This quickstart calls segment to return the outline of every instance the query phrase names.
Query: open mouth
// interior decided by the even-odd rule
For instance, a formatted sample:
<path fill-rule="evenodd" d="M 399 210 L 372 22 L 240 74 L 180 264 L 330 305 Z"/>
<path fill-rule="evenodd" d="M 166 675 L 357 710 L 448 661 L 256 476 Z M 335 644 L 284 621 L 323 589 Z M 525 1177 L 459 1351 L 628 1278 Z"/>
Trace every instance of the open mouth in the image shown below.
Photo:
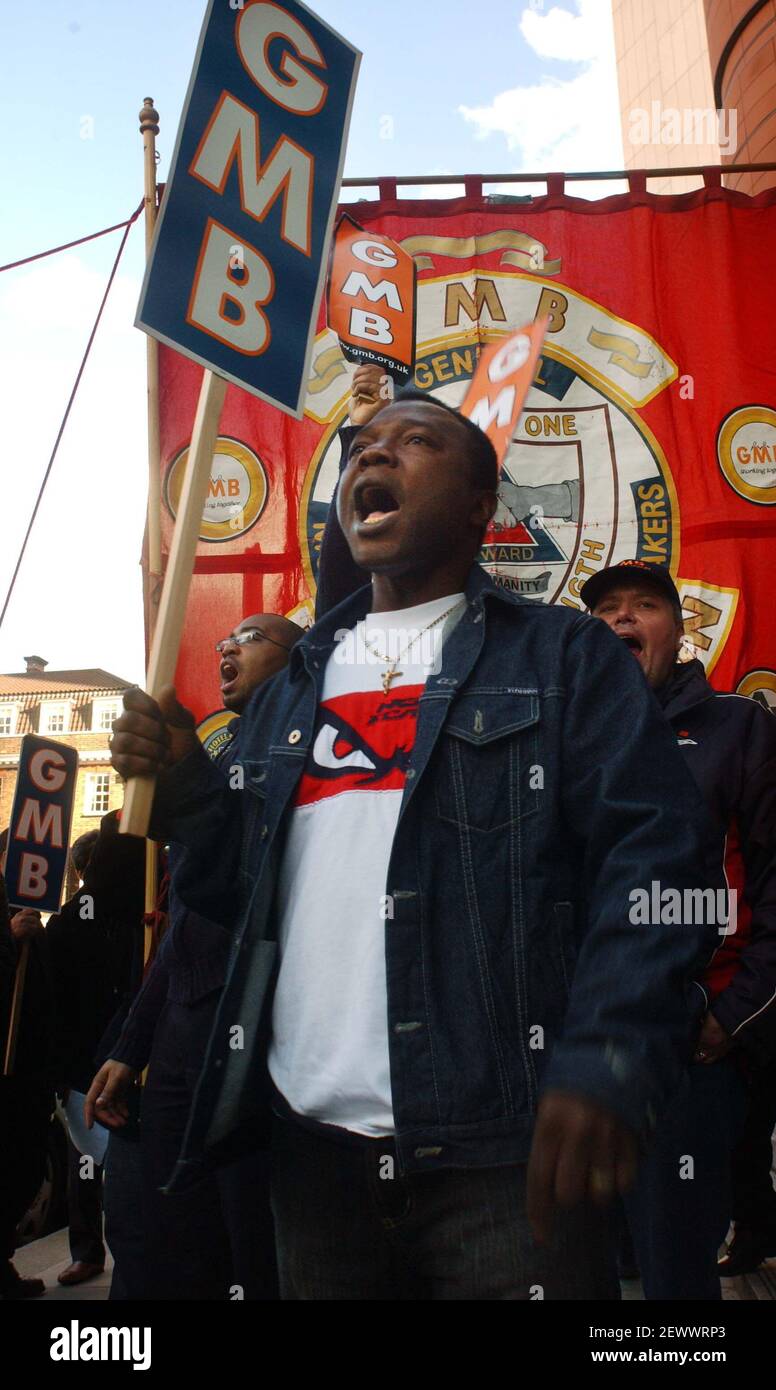
<path fill-rule="evenodd" d="M 400 505 L 392 490 L 383 485 L 366 481 L 354 490 L 354 505 L 357 518 L 362 525 L 372 527 L 377 526 L 399 510 Z"/>
<path fill-rule="evenodd" d="M 631 635 L 627 635 L 622 638 L 626 646 L 638 656 L 642 653 L 643 649 L 642 643 L 638 638 Z"/>
<path fill-rule="evenodd" d="M 223 690 L 232 685 L 239 675 L 239 671 L 236 665 L 231 661 L 226 659 L 221 662 L 220 667 L 221 689 Z"/>

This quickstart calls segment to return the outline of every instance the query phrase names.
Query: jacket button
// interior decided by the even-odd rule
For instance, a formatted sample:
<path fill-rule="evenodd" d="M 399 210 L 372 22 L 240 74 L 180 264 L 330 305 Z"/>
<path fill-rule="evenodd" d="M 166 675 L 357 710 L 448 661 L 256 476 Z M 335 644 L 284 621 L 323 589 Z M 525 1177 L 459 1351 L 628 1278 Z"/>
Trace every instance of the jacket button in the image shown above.
<path fill-rule="evenodd" d="M 300 740 L 302 736 L 300 731 L 296 729 L 290 732 L 288 736 L 288 742 L 293 745 L 297 744 Z"/>
<path fill-rule="evenodd" d="M 262 841 L 266 839 L 268 835 L 268 828 L 266 824 L 261 827 L 260 837 Z"/>

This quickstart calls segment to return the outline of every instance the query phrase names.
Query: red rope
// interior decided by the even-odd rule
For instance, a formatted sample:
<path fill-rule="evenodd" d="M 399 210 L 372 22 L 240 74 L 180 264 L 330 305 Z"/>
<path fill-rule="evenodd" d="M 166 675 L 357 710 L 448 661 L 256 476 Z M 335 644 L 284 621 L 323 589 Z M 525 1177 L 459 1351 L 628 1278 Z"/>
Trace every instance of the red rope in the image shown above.
<path fill-rule="evenodd" d="M 0 273 L 4 271 L 19 267 L 82 244 L 120 229 L 131 226 L 140 214 L 144 207 L 144 199 L 129 219 L 102 230 L 50 249 L 1 266 Z"/>

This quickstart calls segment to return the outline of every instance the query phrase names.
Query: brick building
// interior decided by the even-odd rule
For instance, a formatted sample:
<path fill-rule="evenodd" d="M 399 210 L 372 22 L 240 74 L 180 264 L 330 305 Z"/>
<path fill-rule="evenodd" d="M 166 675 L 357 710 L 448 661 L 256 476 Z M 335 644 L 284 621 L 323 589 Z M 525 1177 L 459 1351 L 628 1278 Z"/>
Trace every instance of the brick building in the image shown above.
<path fill-rule="evenodd" d="M 776 161 L 776 0 L 612 0 L 625 163 L 628 168 L 651 168 Z M 728 175 L 723 181 L 729 187 L 752 195 L 776 184 L 776 173 Z M 650 180 L 648 187 L 651 192 L 677 194 L 702 186 L 700 178 L 676 177 Z M 722 129 L 713 119 L 713 113 L 722 111 Z"/>
<path fill-rule="evenodd" d="M 729 162 L 776 162 L 776 0 L 704 0 L 710 60 L 716 106 L 736 109 L 738 116 L 737 144 Z M 726 181 L 730 187 L 753 195 L 776 184 L 776 173 L 762 172 L 758 174 L 731 175 Z"/>
<path fill-rule="evenodd" d="M 100 817 L 123 804 L 123 786 L 110 764 L 108 741 L 112 722 L 120 712 L 123 692 L 133 683 L 100 669 L 47 671 L 47 662 L 38 656 L 25 657 L 26 672 L 0 675 L 0 830 L 8 826 L 15 787 L 21 738 L 28 733 L 47 735 L 79 751 L 79 763 L 71 841 L 86 831 L 99 827 Z"/>

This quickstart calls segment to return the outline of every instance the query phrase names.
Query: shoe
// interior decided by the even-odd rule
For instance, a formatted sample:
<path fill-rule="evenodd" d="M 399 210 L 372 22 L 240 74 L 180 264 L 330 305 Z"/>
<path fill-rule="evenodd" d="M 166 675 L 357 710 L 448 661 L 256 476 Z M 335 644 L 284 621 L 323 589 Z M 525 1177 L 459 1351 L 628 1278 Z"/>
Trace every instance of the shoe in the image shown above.
<path fill-rule="evenodd" d="M 776 1238 L 765 1233 L 757 1232 L 744 1227 L 735 1228 L 733 1238 L 724 1256 L 718 1260 L 717 1266 L 720 1277 L 735 1277 L 745 1274 L 755 1272 L 770 1255 L 776 1254 Z"/>
<path fill-rule="evenodd" d="M 76 1285 L 102 1274 L 104 1270 L 104 1264 L 89 1263 L 82 1261 L 76 1261 L 64 1269 L 58 1276 L 58 1282 L 62 1285 Z"/>
<path fill-rule="evenodd" d="M 0 1267 L 0 1297 L 4 1300 L 23 1300 L 38 1297 L 45 1293 L 46 1285 L 42 1279 L 34 1278 L 22 1278 L 18 1273 L 12 1263 L 9 1261 Z"/>

